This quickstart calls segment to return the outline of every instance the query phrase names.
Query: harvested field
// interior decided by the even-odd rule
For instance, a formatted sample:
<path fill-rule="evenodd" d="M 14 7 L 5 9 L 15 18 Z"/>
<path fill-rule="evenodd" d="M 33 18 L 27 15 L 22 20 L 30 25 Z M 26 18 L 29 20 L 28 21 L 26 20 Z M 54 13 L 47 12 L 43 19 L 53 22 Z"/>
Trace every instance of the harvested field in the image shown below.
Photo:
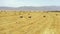
<path fill-rule="evenodd" d="M 0 34 L 60 34 L 60 12 L 26 12 L 12 11 L 5 11 L 7 12 L 1 11 L 0 14 Z"/>

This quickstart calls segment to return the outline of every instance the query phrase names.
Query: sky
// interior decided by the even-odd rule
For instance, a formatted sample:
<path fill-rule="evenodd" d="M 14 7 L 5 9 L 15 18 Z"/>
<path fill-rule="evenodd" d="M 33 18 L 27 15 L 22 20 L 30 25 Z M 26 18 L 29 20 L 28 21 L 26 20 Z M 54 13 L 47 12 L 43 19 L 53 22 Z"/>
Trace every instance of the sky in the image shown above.
<path fill-rule="evenodd" d="M 5 6 L 10 7 L 14 7 L 27 6 L 60 6 L 60 0 L 0 0 L 0 6 Z"/>

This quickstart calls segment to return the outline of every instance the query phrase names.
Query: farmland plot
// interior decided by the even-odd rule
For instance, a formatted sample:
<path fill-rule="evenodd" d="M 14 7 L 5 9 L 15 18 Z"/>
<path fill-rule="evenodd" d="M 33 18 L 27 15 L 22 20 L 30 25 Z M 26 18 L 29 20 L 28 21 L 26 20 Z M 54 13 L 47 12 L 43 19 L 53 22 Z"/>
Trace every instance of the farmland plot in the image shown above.
<path fill-rule="evenodd" d="M 18 11 L 14 12 L 13 11 L 11 12 L 7 12 L 9 11 L 5 12 L 0 12 L 0 34 L 60 34 L 60 13 L 58 12 L 16 12 Z"/>

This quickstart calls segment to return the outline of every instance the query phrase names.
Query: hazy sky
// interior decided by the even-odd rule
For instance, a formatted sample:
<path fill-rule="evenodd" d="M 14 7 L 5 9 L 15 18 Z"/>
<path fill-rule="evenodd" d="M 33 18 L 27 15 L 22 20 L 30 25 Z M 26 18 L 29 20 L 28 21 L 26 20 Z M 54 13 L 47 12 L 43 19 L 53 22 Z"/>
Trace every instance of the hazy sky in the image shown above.
<path fill-rule="evenodd" d="M 14 7 L 27 6 L 60 6 L 60 0 L 0 0 L 0 6 L 3 6 Z"/>

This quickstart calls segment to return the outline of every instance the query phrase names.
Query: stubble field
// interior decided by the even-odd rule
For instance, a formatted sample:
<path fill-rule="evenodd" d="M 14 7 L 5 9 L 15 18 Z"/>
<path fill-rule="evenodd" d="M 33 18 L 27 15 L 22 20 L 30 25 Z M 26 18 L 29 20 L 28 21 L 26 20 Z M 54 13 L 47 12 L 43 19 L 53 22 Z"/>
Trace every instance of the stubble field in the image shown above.
<path fill-rule="evenodd" d="M 60 34 L 60 12 L 31 12 L 27 11 L 27 12 L 13 11 L 0 11 L 0 34 Z"/>

